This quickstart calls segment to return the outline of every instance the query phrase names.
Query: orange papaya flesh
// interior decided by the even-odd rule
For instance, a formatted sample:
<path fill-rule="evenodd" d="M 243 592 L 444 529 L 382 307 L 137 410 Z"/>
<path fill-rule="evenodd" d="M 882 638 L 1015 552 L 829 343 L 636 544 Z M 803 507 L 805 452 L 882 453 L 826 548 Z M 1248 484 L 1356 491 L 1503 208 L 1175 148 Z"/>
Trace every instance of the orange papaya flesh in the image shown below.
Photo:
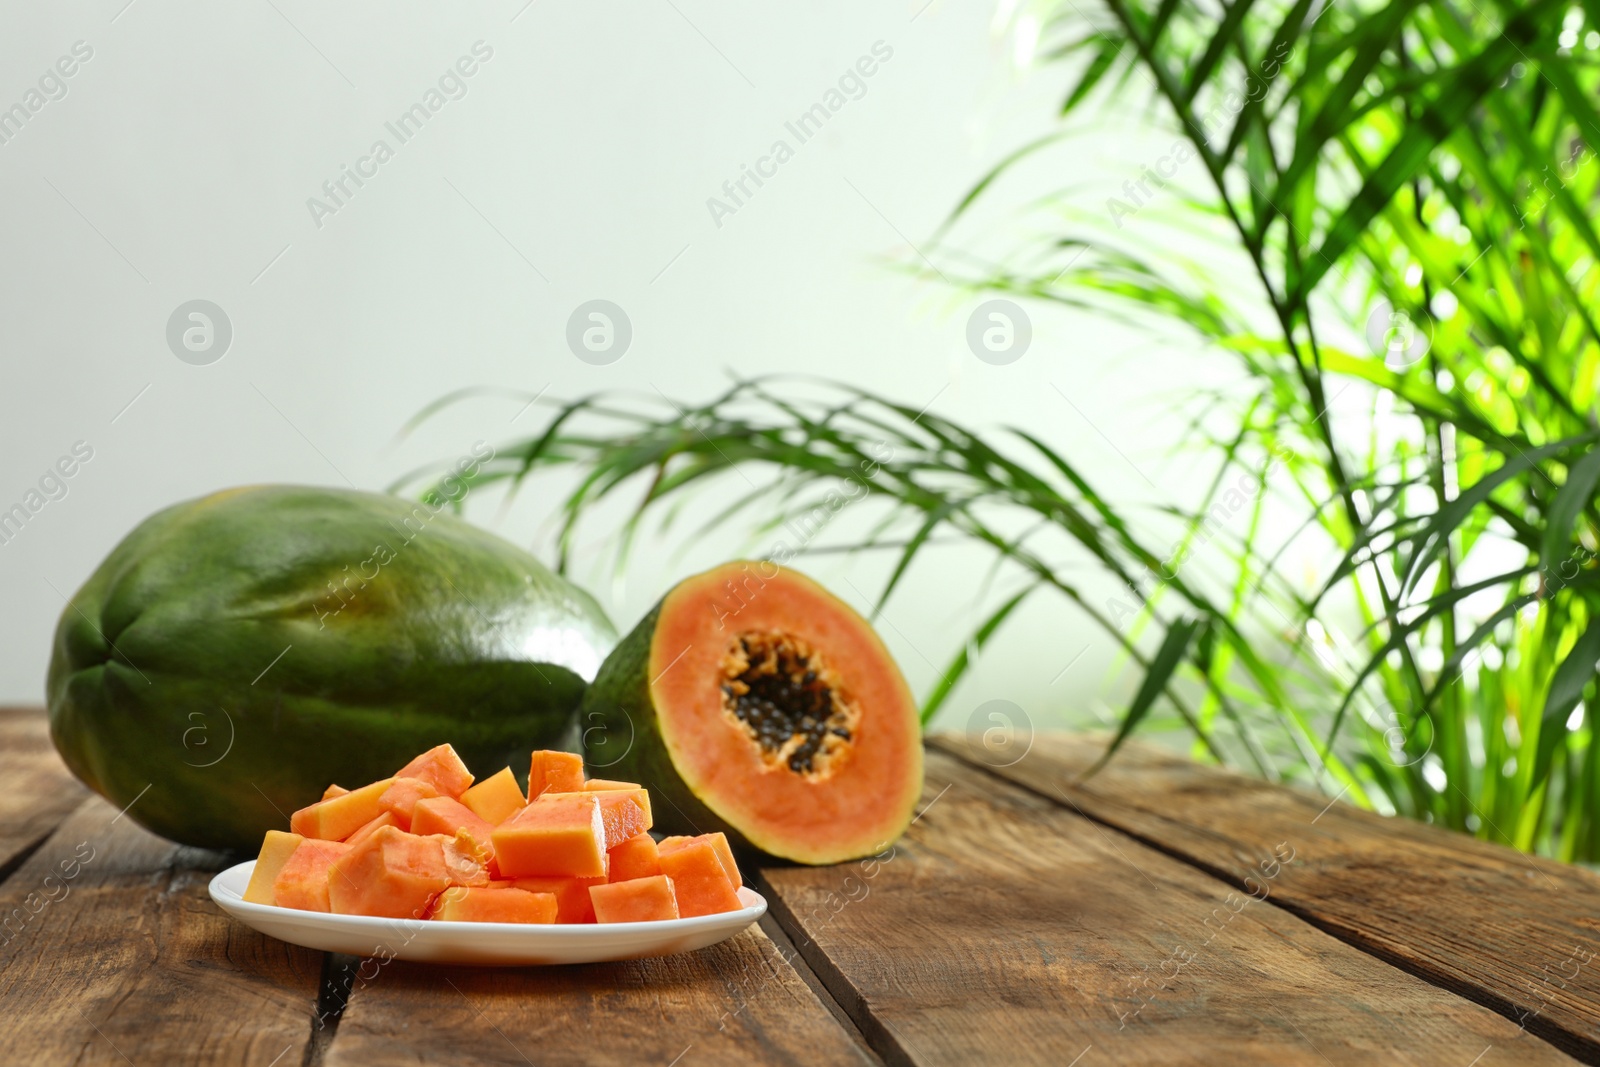
<path fill-rule="evenodd" d="M 772 561 L 740 561 L 694 576 L 675 586 L 612 652 L 586 693 L 581 712 L 592 761 L 620 780 L 638 783 L 670 803 L 660 804 L 655 828 L 671 833 L 724 832 L 735 850 L 751 850 L 804 863 L 826 864 L 872 855 L 888 847 L 909 824 L 920 796 L 924 769 L 918 707 L 897 665 L 866 619 L 812 580 Z M 635 738 L 620 758 L 600 748 L 609 738 Z"/>
<path fill-rule="evenodd" d="M 274 902 L 277 906 L 322 912 L 330 912 L 330 875 L 333 864 L 349 852 L 352 846 L 336 841 L 308 838 L 302 840 L 280 870 L 273 882 Z"/>
<path fill-rule="evenodd" d="M 552 750 L 540 750 L 532 752 L 527 798 L 530 803 L 546 792 L 572 792 L 582 790 L 584 781 L 582 757 L 577 754 Z"/>
<path fill-rule="evenodd" d="M 591 794 L 557 798 L 541 797 L 505 823 L 493 828 L 491 838 L 501 876 L 511 878 L 546 875 L 604 878 L 607 872 L 606 831 L 600 801 Z"/>
<path fill-rule="evenodd" d="M 341 841 L 383 812 L 381 798 L 394 779 L 384 779 L 363 787 L 310 805 L 295 812 L 291 818 L 291 830 L 305 837 L 333 841 Z"/>
<path fill-rule="evenodd" d="M 297 834 L 269 829 L 264 836 L 263 843 L 242 899 L 253 903 L 271 905 L 275 904 L 274 882 L 282 869 L 304 838 Z"/>
<path fill-rule="evenodd" d="M 609 849 L 651 828 L 649 813 L 638 801 L 637 796 L 644 790 L 625 790 L 566 793 L 545 793 L 534 803 L 544 803 L 571 798 L 593 797 L 599 801 L 605 832 L 605 848 Z"/>
<path fill-rule="evenodd" d="M 463 828 L 456 831 L 454 836 L 443 834 L 434 835 L 440 841 L 444 857 L 447 876 L 453 886 L 474 887 L 489 887 L 495 872 L 492 849 L 486 839 L 477 839 L 469 829 Z"/>
<path fill-rule="evenodd" d="M 654 825 L 653 812 L 648 790 L 635 784 L 623 782 L 614 782 L 597 779 L 590 779 L 584 783 L 582 792 L 591 792 L 603 797 L 615 794 L 623 794 L 631 797 L 644 813 L 648 828 Z"/>
<path fill-rule="evenodd" d="M 547 893 L 535 893 L 515 888 L 468 888 L 456 886 L 444 890 L 435 902 L 429 915 L 430 919 L 445 921 L 491 922 L 549 924 L 557 921 L 558 908 L 555 896 Z"/>
<path fill-rule="evenodd" d="M 450 884 L 442 844 L 438 838 L 410 834 L 391 826 L 381 828 L 332 864 L 327 878 L 331 909 L 334 913 L 399 918 L 425 918 L 434 898 Z"/>
<path fill-rule="evenodd" d="M 648 833 L 641 832 L 608 850 L 608 881 L 618 882 L 653 876 L 661 874 L 657 844 Z"/>
<path fill-rule="evenodd" d="M 680 917 L 691 917 L 739 910 L 743 906 L 715 848 L 708 841 L 684 845 L 659 856 L 660 873 L 672 879 Z"/>
<path fill-rule="evenodd" d="M 554 895 L 558 908 L 556 922 L 563 924 L 595 923 L 595 914 L 589 890 L 593 885 L 605 884 L 605 878 L 589 878 L 545 876 L 519 878 L 505 884 L 534 893 Z"/>
<path fill-rule="evenodd" d="M 661 853 L 669 852 L 688 844 L 707 843 L 714 848 L 735 888 L 740 888 L 744 884 L 733 853 L 725 835 L 721 831 L 690 837 L 669 837 L 662 839 L 658 847 Z"/>
<path fill-rule="evenodd" d="M 363 840 L 382 826 L 394 826 L 404 829 L 396 815 L 393 811 L 385 810 L 343 840 L 352 846 L 360 844 Z"/>
<path fill-rule="evenodd" d="M 419 801 L 414 809 L 411 831 L 418 834 L 443 834 L 454 837 L 458 830 L 466 829 L 479 841 L 488 844 L 494 827 L 458 801 L 449 797 L 437 797 Z"/>
<path fill-rule="evenodd" d="M 525 807 L 526 799 L 510 768 L 507 767 L 467 789 L 460 797 L 461 802 L 486 822 L 498 825 Z"/>
<path fill-rule="evenodd" d="M 433 786 L 439 795 L 458 797 L 473 784 L 473 775 L 451 745 L 445 743 L 427 751 L 412 760 L 396 774 L 396 778 L 409 777 L 423 779 Z"/>
<path fill-rule="evenodd" d="M 663 874 L 652 877 L 592 886 L 589 890 L 597 923 L 656 921 L 680 918 L 672 880 Z"/>
<path fill-rule="evenodd" d="M 442 795 L 431 781 L 419 777 L 397 776 L 379 798 L 382 807 L 393 814 L 399 827 L 403 830 L 410 832 L 412 813 L 415 806 L 420 800 L 437 798 Z"/>

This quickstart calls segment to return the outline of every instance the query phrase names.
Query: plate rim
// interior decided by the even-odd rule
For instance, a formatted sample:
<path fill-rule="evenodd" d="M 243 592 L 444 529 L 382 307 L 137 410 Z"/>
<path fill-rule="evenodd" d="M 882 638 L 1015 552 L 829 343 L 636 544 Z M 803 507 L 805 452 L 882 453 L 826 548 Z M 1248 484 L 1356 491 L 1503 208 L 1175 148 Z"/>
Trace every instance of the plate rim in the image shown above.
<path fill-rule="evenodd" d="M 396 923 L 418 923 L 440 935 L 478 931 L 520 932 L 563 940 L 580 941 L 590 938 L 613 937 L 624 932 L 638 936 L 654 934 L 666 935 L 708 929 L 739 921 L 747 925 L 757 922 L 769 907 L 764 896 L 747 885 L 739 887 L 738 894 L 754 897 L 756 902 L 738 910 L 677 919 L 621 923 L 519 923 L 401 918 L 326 913 L 257 903 L 244 900 L 241 894 L 223 885 L 223 880 L 235 875 L 247 883 L 257 861 L 252 859 L 231 866 L 215 874 L 208 884 L 208 893 L 214 904 L 226 911 L 237 910 L 243 914 L 316 923 L 355 924 L 353 929 L 392 930 Z"/>

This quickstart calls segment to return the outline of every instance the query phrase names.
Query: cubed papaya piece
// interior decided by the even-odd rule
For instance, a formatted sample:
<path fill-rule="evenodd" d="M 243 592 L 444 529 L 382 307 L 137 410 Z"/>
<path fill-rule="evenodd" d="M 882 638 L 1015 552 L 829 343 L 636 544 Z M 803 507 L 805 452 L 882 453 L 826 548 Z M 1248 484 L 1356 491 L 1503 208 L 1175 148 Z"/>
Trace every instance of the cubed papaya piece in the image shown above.
<path fill-rule="evenodd" d="M 351 851 L 351 846 L 342 842 L 310 838 L 302 840 L 280 870 L 273 882 L 274 903 L 278 906 L 320 912 L 330 912 L 330 877 L 332 865 Z"/>
<path fill-rule="evenodd" d="M 450 744 L 444 744 L 431 749 L 412 760 L 396 774 L 396 778 L 409 777 L 425 779 L 437 790 L 438 794 L 457 798 L 473 784 L 473 776 Z"/>
<path fill-rule="evenodd" d="M 609 882 L 619 882 L 661 874 L 657 845 L 648 833 L 640 833 L 608 850 Z"/>
<path fill-rule="evenodd" d="M 328 876 L 329 900 L 333 913 L 398 918 L 424 918 L 435 896 L 450 885 L 441 842 L 437 837 L 413 835 L 391 826 L 378 829 L 362 843 L 334 862 Z"/>
<path fill-rule="evenodd" d="M 591 779 L 585 783 L 583 791 L 600 793 L 601 795 L 621 792 L 631 796 L 643 811 L 647 821 L 647 827 L 653 825 L 653 814 L 648 790 L 633 783 L 619 782 L 597 779 Z"/>
<path fill-rule="evenodd" d="M 720 831 L 691 837 L 681 836 L 664 838 L 659 844 L 659 852 L 665 854 L 685 845 L 703 842 L 711 845 L 716 851 L 736 889 L 742 886 L 742 877 L 725 834 Z"/>
<path fill-rule="evenodd" d="M 556 897 L 548 893 L 536 893 L 514 888 L 470 888 L 453 886 L 441 893 L 428 918 L 445 921 L 551 924 L 557 921 L 558 908 Z"/>
<path fill-rule="evenodd" d="M 337 784 L 330 784 L 323 793 L 321 799 L 326 800 L 349 793 L 351 791 Z"/>
<path fill-rule="evenodd" d="M 269 829 L 265 834 L 262 846 L 243 897 L 245 901 L 260 904 L 271 905 L 275 904 L 274 883 L 278 875 L 298 846 L 305 839 L 297 834 Z"/>
<path fill-rule="evenodd" d="M 604 877 L 607 871 L 606 834 L 600 801 L 591 794 L 554 799 L 542 797 L 506 822 L 494 828 L 491 837 L 498 866 L 502 876 L 509 878 L 546 875 L 577 877 Z"/>
<path fill-rule="evenodd" d="M 418 801 L 440 797 L 441 793 L 429 780 L 418 777 L 396 777 L 380 797 L 380 804 L 395 816 L 399 828 L 409 832 L 413 810 Z"/>
<path fill-rule="evenodd" d="M 558 907 L 556 922 L 563 924 L 595 923 L 595 916 L 589 890 L 593 885 L 605 884 L 606 878 L 592 878 L 549 876 L 535 876 L 516 879 L 508 884 L 530 892 L 552 894 L 556 899 Z"/>
<path fill-rule="evenodd" d="M 546 793 L 534 803 L 542 803 L 572 797 L 594 797 L 599 800 L 606 832 L 606 848 L 611 848 L 649 829 L 652 825 L 649 810 L 638 802 L 643 790 L 623 790 L 619 791 L 582 791 L 574 793 Z"/>
<path fill-rule="evenodd" d="M 546 792 L 575 792 L 583 789 L 583 768 L 581 756 L 573 753 L 550 750 L 539 750 L 532 753 L 527 797 L 530 803 Z"/>
<path fill-rule="evenodd" d="M 383 826 L 395 826 L 404 829 L 394 811 L 385 810 L 346 838 L 345 843 L 353 845 L 359 844 L 379 828 Z"/>
<path fill-rule="evenodd" d="M 384 779 L 338 796 L 312 804 L 295 812 L 291 819 L 291 830 L 307 838 L 334 841 L 341 841 L 378 816 L 384 809 L 379 801 L 394 779 Z"/>
<path fill-rule="evenodd" d="M 449 797 L 438 797 L 419 801 L 413 812 L 411 832 L 419 834 L 443 834 L 454 837 L 458 830 L 466 829 L 480 842 L 489 845 L 494 826 L 480 817 L 459 801 Z"/>
<path fill-rule="evenodd" d="M 709 842 L 698 840 L 659 854 L 660 872 L 671 879 L 675 889 L 679 913 L 683 918 L 739 910 L 743 906 L 716 850 Z"/>
<path fill-rule="evenodd" d="M 468 789 L 460 796 L 460 801 L 486 822 L 496 825 L 513 816 L 525 806 L 525 798 L 510 768 L 505 768 Z"/>
<path fill-rule="evenodd" d="M 654 921 L 680 918 L 672 880 L 663 874 L 652 877 L 592 886 L 590 893 L 597 923 L 607 923 Z"/>
<path fill-rule="evenodd" d="M 440 839 L 444 854 L 447 874 L 453 886 L 476 887 L 487 887 L 491 881 L 492 849 L 486 837 L 480 840 L 468 829 L 462 828 L 453 836 L 435 835 Z"/>

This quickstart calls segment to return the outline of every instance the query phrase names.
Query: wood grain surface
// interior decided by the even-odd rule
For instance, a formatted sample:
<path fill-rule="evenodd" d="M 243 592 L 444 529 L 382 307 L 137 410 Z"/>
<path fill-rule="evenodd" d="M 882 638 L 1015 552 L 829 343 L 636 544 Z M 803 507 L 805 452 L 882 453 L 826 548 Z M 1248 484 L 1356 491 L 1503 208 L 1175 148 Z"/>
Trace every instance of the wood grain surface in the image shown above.
<path fill-rule="evenodd" d="M 320 955 L 262 936 L 230 920 L 211 903 L 205 887 L 220 861 L 214 854 L 183 848 L 146 832 L 98 797 L 86 800 L 0 888 L 0 1064 L 188 1065 L 213 1064 L 298 1065 L 309 1036 L 321 965 Z"/>
<path fill-rule="evenodd" d="M 1300 859 L 1275 880 L 1270 902 L 1411 973 L 1491 1007 L 1534 1033 L 1589 1062 L 1600 1062 L 1600 883 L 1593 873 L 1399 818 L 1383 818 L 1334 799 L 1306 794 L 1200 765 L 1141 744 L 1130 744 L 1104 769 L 1087 781 L 1074 781 L 1103 751 L 1104 739 L 1044 735 L 1036 738 L 1029 754 L 1009 767 L 991 769 L 1066 807 L 1121 830 L 1241 887 L 1259 855 L 1279 840 L 1295 841 Z M 935 740 L 935 746 L 980 764 L 984 756 L 956 736 Z"/>
<path fill-rule="evenodd" d="M 891 855 L 880 861 L 834 868 L 769 868 L 761 874 L 781 923 L 875 1048 L 891 1063 L 1186 1064 L 1435 1064 L 1474 1065 L 1572 1063 L 1567 1056 L 1488 1009 L 1397 970 L 1300 920 L 1134 840 L 936 751 L 929 754 L 924 813 Z M 1273 842 L 1250 854 L 1267 894 L 1297 863 L 1302 839 L 1288 838 L 1276 862 Z"/>
<path fill-rule="evenodd" d="M 1201 766 L 1136 745 L 1088 783 L 1073 781 L 1104 742 L 1041 736 L 1018 764 L 991 768 L 958 738 L 934 741 L 923 813 L 904 840 L 876 859 L 828 868 L 769 866 L 753 874 L 773 909 L 761 925 L 715 948 L 669 958 L 583 967 L 506 969 L 448 968 L 327 956 L 268 939 L 227 918 L 208 901 L 205 886 L 223 858 L 158 839 L 72 780 L 52 749 L 38 708 L 0 710 L 0 949 L 0 1064 L 248 1064 L 263 1067 L 347 1067 L 354 1064 L 851 1064 L 1042 1063 L 1065 1067 L 1120 1063 L 1541 1065 L 1600 1061 L 1600 880 L 1590 873 Z"/>
<path fill-rule="evenodd" d="M 374 960 L 356 976 L 346 1010 L 324 1061 L 327 1067 L 430 1063 L 461 1065 L 666 1065 L 867 1064 L 874 1062 L 786 962 L 786 957 L 757 926 L 702 951 L 670 957 L 595 965 L 516 969 L 450 968 L 393 961 L 379 968 Z"/>
<path fill-rule="evenodd" d="M 5 786 L 0 792 L 0 880 L 82 802 L 89 792 L 68 773 L 49 740 L 47 719 L 39 708 L 0 707 L 0 782 Z"/>

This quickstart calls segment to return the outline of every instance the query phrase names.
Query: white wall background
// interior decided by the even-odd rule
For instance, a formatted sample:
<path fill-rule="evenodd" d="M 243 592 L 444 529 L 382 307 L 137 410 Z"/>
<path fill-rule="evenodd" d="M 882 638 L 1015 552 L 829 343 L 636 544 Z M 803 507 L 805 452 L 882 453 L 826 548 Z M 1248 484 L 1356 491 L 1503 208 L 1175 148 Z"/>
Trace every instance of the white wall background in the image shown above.
<path fill-rule="evenodd" d="M 965 320 L 977 300 L 897 272 L 977 177 L 1006 152 L 1051 127 L 1067 72 L 1018 70 L 989 0 L 843 0 L 754 8 L 721 0 L 509 1 L 458 7 L 286 0 L 144 0 L 38 5 L 11 0 L 0 11 L 0 108 L 19 101 L 80 40 L 94 53 L 0 150 L 0 510 L 21 501 L 51 465 L 81 439 L 95 454 L 0 552 L 6 640 L 0 643 L 0 700 L 40 702 L 52 628 L 68 596 L 124 533 L 155 508 L 232 484 L 285 481 L 381 488 L 411 467 L 537 427 L 540 413 L 510 399 L 475 400 L 396 445 L 396 430 L 425 403 L 457 387 L 489 384 L 565 397 L 610 387 L 699 399 L 724 385 L 727 370 L 826 374 L 981 427 L 1025 424 L 1083 465 L 1116 497 L 1182 500 L 1192 491 L 1189 466 L 1162 458 L 1176 434 L 1158 397 L 1195 379 L 1192 361 L 1088 315 L 1034 307 L 1034 347 L 1009 367 L 982 364 L 964 346 Z M 1113 644 L 1060 602 L 1042 602 L 987 654 L 947 710 L 951 726 L 992 697 L 1018 701 L 1040 725 L 1088 722 L 1113 684 Z M 925 560 L 889 605 L 885 633 L 920 695 L 973 621 L 984 557 L 952 551 Z M 735 215 L 715 225 L 705 203 L 880 40 L 894 52 L 849 104 Z M 646 544 L 623 582 L 610 580 L 595 527 L 577 572 L 625 628 L 678 576 L 752 545 L 730 530 L 726 542 Z M 1117 119 L 1088 124 L 1048 175 L 1091 211 L 1172 140 Z M 563 341 L 571 310 L 595 296 L 621 304 L 634 324 L 633 346 L 618 363 L 597 368 L 575 359 Z M 219 304 L 235 331 L 225 357 L 204 367 L 177 360 L 164 339 L 168 316 L 196 297 Z M 412 141 L 401 145 L 385 129 L 480 40 L 494 53 Z M 472 500 L 469 516 L 545 553 L 554 482 L 500 515 L 496 500 Z M 306 202 L 382 137 L 396 155 L 318 227 Z M 824 557 L 803 566 L 860 606 L 879 588 L 883 563 Z M 1001 248 L 1022 239 L 1014 210 L 1031 189 L 1001 195 L 990 217 Z"/>

